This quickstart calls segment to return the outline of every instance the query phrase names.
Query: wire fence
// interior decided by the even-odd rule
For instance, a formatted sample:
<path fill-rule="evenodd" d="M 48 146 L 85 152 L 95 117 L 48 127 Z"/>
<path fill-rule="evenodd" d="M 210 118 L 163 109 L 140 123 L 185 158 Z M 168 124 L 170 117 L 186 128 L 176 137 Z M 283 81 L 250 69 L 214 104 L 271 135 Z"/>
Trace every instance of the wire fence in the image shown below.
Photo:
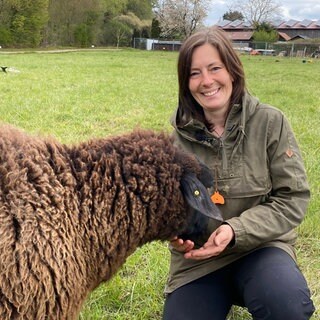
<path fill-rule="evenodd" d="M 234 42 L 233 44 L 235 49 L 241 53 L 246 54 L 253 54 L 270 55 L 277 56 L 300 57 L 304 58 L 307 57 L 316 58 L 320 58 L 320 41 L 311 43 L 295 42 L 277 42 L 273 43 L 263 42 L 255 42 Z M 179 51 L 182 42 L 177 40 L 164 40 L 156 39 L 138 38 L 134 38 L 133 47 L 137 49 L 148 50 L 176 51 Z"/>
<path fill-rule="evenodd" d="M 263 42 L 234 43 L 234 47 L 241 51 L 246 51 L 250 54 L 254 54 L 256 51 L 260 54 L 267 55 L 281 56 L 296 57 L 303 57 L 320 58 L 320 40 L 319 43 L 313 42 L 315 43 L 291 42 L 277 42 L 273 43 Z"/>

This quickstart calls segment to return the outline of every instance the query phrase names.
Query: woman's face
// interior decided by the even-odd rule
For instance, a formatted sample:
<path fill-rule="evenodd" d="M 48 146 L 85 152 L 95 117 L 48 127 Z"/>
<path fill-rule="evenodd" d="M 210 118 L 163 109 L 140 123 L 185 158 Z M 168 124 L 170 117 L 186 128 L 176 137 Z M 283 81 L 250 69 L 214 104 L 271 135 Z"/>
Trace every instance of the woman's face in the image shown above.
<path fill-rule="evenodd" d="M 227 112 L 229 105 L 233 87 L 233 79 L 226 69 L 220 58 L 220 56 L 216 48 L 207 43 L 195 49 L 192 56 L 191 71 L 189 78 L 189 90 L 196 101 L 201 105 L 204 110 L 205 114 L 219 110 Z"/>

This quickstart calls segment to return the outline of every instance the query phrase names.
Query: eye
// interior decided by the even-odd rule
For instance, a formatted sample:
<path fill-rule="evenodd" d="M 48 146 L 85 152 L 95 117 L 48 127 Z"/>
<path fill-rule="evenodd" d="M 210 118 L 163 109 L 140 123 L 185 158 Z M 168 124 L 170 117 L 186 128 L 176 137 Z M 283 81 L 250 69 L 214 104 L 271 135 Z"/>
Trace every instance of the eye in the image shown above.
<path fill-rule="evenodd" d="M 224 67 L 221 66 L 214 66 L 209 69 L 209 70 L 211 73 L 215 73 L 219 71 Z"/>
<path fill-rule="evenodd" d="M 191 71 L 190 76 L 190 78 L 194 78 L 200 75 L 200 72 L 198 71 Z"/>

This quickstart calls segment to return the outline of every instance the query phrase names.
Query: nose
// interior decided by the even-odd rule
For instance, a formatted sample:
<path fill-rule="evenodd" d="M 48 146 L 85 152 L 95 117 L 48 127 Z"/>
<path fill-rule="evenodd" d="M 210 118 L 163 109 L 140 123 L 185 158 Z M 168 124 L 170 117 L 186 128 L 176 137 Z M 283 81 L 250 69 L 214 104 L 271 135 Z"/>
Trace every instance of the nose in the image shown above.
<path fill-rule="evenodd" d="M 214 81 L 213 77 L 212 76 L 208 71 L 204 71 L 202 74 L 202 84 L 205 86 L 210 86 Z"/>

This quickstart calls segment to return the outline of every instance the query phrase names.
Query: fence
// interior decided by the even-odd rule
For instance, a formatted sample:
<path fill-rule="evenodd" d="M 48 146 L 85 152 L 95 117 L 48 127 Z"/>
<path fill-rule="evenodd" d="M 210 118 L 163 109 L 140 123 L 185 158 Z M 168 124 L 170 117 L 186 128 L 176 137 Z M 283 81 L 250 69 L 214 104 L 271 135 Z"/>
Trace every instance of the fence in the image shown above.
<path fill-rule="evenodd" d="M 179 51 L 179 50 L 181 46 L 181 41 L 173 40 L 164 40 L 154 39 L 138 38 L 134 38 L 133 47 L 138 49 L 149 50 L 173 51 Z"/>
<path fill-rule="evenodd" d="M 269 42 L 234 42 L 234 46 L 238 51 L 249 54 L 253 50 L 263 55 L 277 55 L 293 57 L 305 57 L 320 58 L 320 43 L 285 42 L 267 43 Z M 138 49 L 149 50 L 176 51 L 180 49 L 182 41 L 169 41 L 156 39 L 138 38 L 134 38 L 133 47 Z"/>
<path fill-rule="evenodd" d="M 245 53 L 249 54 L 253 52 L 257 52 L 263 55 L 277 55 L 293 57 L 305 57 L 320 58 L 320 43 L 314 43 L 292 42 L 277 42 L 273 43 L 263 42 L 234 42 L 234 48 L 239 51 Z"/>

